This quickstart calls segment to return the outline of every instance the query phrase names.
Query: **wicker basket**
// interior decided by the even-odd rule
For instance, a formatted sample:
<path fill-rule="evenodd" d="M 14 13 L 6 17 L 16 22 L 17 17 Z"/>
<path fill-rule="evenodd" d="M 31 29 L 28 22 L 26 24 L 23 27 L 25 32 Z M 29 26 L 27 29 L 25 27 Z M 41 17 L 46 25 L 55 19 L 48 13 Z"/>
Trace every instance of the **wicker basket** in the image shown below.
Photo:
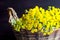
<path fill-rule="evenodd" d="M 20 33 L 15 31 L 14 32 L 17 39 L 18 40 L 48 40 L 48 36 L 42 36 L 44 35 L 40 32 L 32 34 L 30 31 L 25 30 L 21 29 Z M 11 23 L 12 19 L 18 19 L 18 17 L 16 13 L 13 8 L 8 8 L 9 10 L 9 16 L 10 14 L 9 19 L 9 23 Z"/>
<path fill-rule="evenodd" d="M 39 32 L 37 33 L 32 34 L 32 33 L 26 30 L 21 30 L 20 33 L 19 33 L 15 31 L 15 35 L 17 39 L 18 40 L 48 40 L 48 36 L 43 36 L 43 34 Z"/>

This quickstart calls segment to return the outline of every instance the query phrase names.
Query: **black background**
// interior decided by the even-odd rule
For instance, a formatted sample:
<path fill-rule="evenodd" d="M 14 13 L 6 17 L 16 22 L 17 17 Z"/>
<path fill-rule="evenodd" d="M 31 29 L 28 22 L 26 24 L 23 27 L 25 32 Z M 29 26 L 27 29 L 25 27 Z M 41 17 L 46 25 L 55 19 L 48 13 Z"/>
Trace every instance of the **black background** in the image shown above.
<path fill-rule="evenodd" d="M 49 5 L 50 6 L 54 6 L 60 8 L 60 0 L 0 0 L 0 40 L 15 40 L 16 39 L 14 35 L 14 32 L 13 32 L 11 27 L 9 23 L 8 22 L 9 17 L 8 13 L 7 8 L 10 7 L 14 8 L 17 13 L 18 17 L 21 17 L 22 13 L 24 13 L 24 10 L 27 9 L 34 7 L 37 5 L 43 7 L 45 9 L 47 9 Z"/>

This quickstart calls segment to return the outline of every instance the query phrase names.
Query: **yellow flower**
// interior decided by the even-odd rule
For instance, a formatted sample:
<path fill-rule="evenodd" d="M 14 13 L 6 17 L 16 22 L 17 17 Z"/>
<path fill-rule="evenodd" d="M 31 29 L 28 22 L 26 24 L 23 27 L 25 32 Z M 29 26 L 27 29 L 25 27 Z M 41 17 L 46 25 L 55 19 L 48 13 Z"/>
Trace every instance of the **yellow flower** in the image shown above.
<path fill-rule="evenodd" d="M 34 29 L 35 32 L 37 32 L 37 29 Z"/>
<path fill-rule="evenodd" d="M 31 31 L 32 33 L 37 32 L 37 29 L 32 29 Z"/>
<path fill-rule="evenodd" d="M 44 31 L 42 28 L 41 30 L 42 34 Z"/>
<path fill-rule="evenodd" d="M 43 9 L 42 7 L 39 8 L 41 12 Z"/>
<path fill-rule="evenodd" d="M 35 6 L 36 11 L 39 11 L 39 7 L 37 6 Z"/>
<path fill-rule="evenodd" d="M 44 31 L 43 35 L 47 35 Z"/>
<path fill-rule="evenodd" d="M 49 23 L 48 22 L 46 29 L 46 31 L 48 31 L 51 24 Z"/>
<path fill-rule="evenodd" d="M 28 29 L 26 30 L 31 30 L 32 29 L 32 25 L 28 24 L 27 24 L 26 28 Z"/>
<path fill-rule="evenodd" d="M 42 28 L 43 27 L 41 23 L 39 23 L 38 26 L 38 30 L 41 30 Z"/>
<path fill-rule="evenodd" d="M 50 30 L 50 35 L 53 31 L 54 30 Z"/>
<path fill-rule="evenodd" d="M 43 18 L 42 23 L 45 24 L 47 23 L 47 19 L 45 18 Z"/>
<path fill-rule="evenodd" d="M 24 25 L 23 27 L 22 25 L 22 29 L 25 29 Z"/>
<path fill-rule="evenodd" d="M 31 30 L 32 33 L 34 33 L 34 30 Z"/>
<path fill-rule="evenodd" d="M 50 12 L 51 16 L 54 16 L 54 13 L 51 9 Z"/>
<path fill-rule="evenodd" d="M 56 25 L 57 22 L 54 22 L 53 25 Z"/>
<path fill-rule="evenodd" d="M 52 33 L 48 32 L 46 33 L 49 35 Z"/>
<path fill-rule="evenodd" d="M 20 18 L 20 21 L 22 21 L 22 18 Z"/>
<path fill-rule="evenodd" d="M 34 25 L 34 28 L 37 28 L 37 23 L 34 23 L 33 27 Z"/>
<path fill-rule="evenodd" d="M 57 30 L 60 26 L 58 23 L 56 26 L 56 28 Z"/>
<path fill-rule="evenodd" d="M 60 21 L 60 15 L 56 15 L 57 20 Z"/>

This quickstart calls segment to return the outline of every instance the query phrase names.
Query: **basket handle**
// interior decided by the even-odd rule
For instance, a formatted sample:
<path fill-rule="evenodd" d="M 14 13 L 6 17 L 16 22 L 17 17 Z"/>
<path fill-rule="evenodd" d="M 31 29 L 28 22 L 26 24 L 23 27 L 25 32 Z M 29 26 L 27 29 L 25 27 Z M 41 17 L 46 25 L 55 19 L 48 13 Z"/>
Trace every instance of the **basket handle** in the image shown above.
<path fill-rule="evenodd" d="M 9 7 L 8 9 L 9 15 L 9 23 L 10 23 L 12 19 L 17 20 L 18 18 L 17 14 L 13 8 Z"/>

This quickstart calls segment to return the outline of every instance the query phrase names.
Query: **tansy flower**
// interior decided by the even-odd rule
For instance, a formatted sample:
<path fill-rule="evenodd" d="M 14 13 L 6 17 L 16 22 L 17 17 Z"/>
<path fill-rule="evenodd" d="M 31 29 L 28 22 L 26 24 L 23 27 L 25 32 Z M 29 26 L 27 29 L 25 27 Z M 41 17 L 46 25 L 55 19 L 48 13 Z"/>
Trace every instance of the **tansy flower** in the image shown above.
<path fill-rule="evenodd" d="M 41 30 L 43 26 L 40 22 L 37 27 L 38 27 L 38 30 Z"/>

